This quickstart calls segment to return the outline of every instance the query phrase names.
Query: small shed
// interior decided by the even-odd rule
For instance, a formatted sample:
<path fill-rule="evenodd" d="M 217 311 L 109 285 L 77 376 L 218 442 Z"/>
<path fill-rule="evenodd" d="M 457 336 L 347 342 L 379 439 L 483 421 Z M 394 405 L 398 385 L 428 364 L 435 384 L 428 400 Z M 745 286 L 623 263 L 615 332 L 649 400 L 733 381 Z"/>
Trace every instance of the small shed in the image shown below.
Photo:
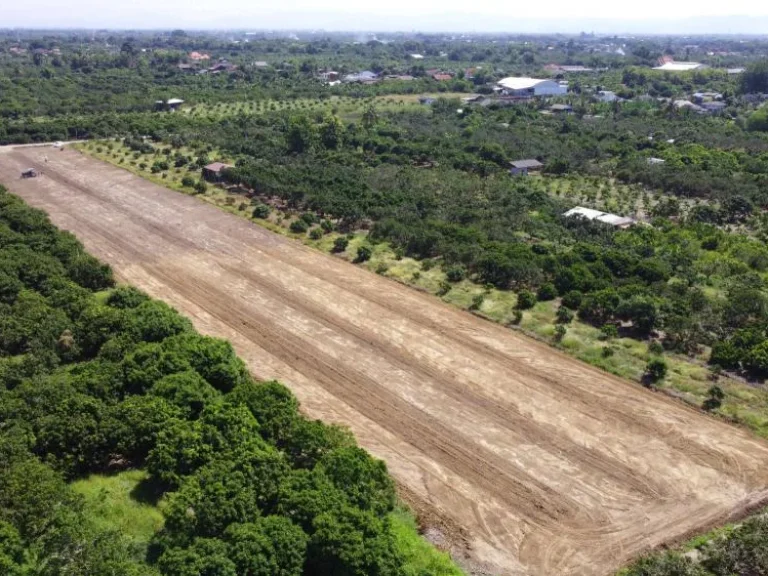
<path fill-rule="evenodd" d="M 233 168 L 234 166 L 220 162 L 214 162 L 202 168 L 202 175 L 204 179 L 213 182 L 219 182 L 221 179 L 223 171 L 227 169 Z"/>
<path fill-rule="evenodd" d="M 567 104 L 552 104 L 549 109 L 552 113 L 561 114 L 572 114 L 573 110 L 572 106 Z"/>
<path fill-rule="evenodd" d="M 524 159 L 510 162 L 511 167 L 510 172 L 513 175 L 527 175 L 531 172 L 536 172 L 541 171 L 544 165 L 536 159 Z"/>

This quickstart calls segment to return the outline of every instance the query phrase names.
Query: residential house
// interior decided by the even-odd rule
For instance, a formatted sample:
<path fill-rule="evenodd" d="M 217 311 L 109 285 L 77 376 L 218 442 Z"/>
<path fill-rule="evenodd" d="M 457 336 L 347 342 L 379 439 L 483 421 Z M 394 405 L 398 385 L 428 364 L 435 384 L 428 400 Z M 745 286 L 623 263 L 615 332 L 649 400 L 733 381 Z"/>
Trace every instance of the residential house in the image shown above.
<path fill-rule="evenodd" d="M 433 75 L 432 74 L 432 78 L 437 81 L 448 81 L 452 79 L 453 77 L 451 74 L 447 73 L 438 73 Z"/>
<path fill-rule="evenodd" d="M 498 81 L 497 86 L 502 94 L 522 98 L 529 98 L 537 96 L 550 96 L 567 94 L 567 86 L 564 86 L 553 80 L 545 79 L 537 79 L 525 77 L 509 77 Z"/>
<path fill-rule="evenodd" d="M 612 226 L 618 229 L 625 229 L 637 223 L 634 219 L 579 206 L 578 206 L 562 214 L 566 217 L 577 217 L 584 218 L 588 220 L 601 222 Z"/>
<path fill-rule="evenodd" d="M 700 104 L 704 102 L 711 101 L 719 101 L 723 99 L 723 94 L 716 92 L 697 92 L 692 95 L 692 99 L 695 103 Z"/>
<path fill-rule="evenodd" d="M 226 60 L 221 60 L 216 64 L 208 69 L 208 73 L 217 74 L 223 72 L 230 72 L 236 70 L 237 66 L 230 63 Z"/>
<path fill-rule="evenodd" d="M 337 81 L 339 78 L 339 72 L 332 70 L 321 72 L 318 76 L 319 79 L 328 82 Z"/>
<path fill-rule="evenodd" d="M 704 102 L 700 105 L 704 112 L 710 114 L 715 114 L 723 111 L 727 106 L 725 102 L 719 101 L 711 101 L 707 102 Z"/>
<path fill-rule="evenodd" d="M 267 68 L 269 67 L 269 63 L 265 61 L 255 61 L 254 63 L 253 61 L 253 66 L 257 68 Z"/>
<path fill-rule="evenodd" d="M 422 54 L 415 53 L 417 54 L 411 54 L 409 55 L 411 59 L 417 60 L 421 60 L 425 58 L 424 57 Z"/>
<path fill-rule="evenodd" d="M 355 82 L 366 83 L 375 81 L 378 79 L 378 75 L 371 71 L 366 70 L 358 73 L 350 74 L 346 75 L 343 79 L 344 82 L 350 83 Z"/>
<path fill-rule="evenodd" d="M 677 100 L 673 101 L 673 105 L 676 109 L 680 110 L 684 109 L 688 109 L 694 112 L 700 113 L 704 110 L 702 107 L 687 100 L 681 100 Z"/>
<path fill-rule="evenodd" d="M 615 92 L 611 91 L 603 90 L 599 90 L 595 95 L 595 99 L 600 102 L 607 103 L 619 101 L 622 100 L 616 94 Z"/>
<path fill-rule="evenodd" d="M 538 172 L 542 170 L 544 165 L 536 159 L 523 159 L 510 162 L 510 174 L 515 175 L 527 175 L 531 172 Z"/>
<path fill-rule="evenodd" d="M 194 51 L 190 53 L 189 52 L 188 58 L 191 60 L 195 61 L 199 61 L 210 60 L 210 55 L 204 53 L 196 52 L 198 51 Z"/>

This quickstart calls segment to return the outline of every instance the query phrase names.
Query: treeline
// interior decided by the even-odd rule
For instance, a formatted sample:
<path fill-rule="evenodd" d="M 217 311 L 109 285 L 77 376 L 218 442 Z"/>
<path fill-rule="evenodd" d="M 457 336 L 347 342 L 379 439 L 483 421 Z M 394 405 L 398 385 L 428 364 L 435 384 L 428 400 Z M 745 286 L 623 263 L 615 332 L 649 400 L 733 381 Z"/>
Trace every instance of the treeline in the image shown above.
<path fill-rule="evenodd" d="M 619 573 L 620 576 L 756 576 L 768 573 L 768 551 L 766 545 L 768 541 L 768 518 L 764 514 L 754 517 L 731 529 L 715 536 L 708 542 L 694 551 L 693 555 L 684 555 L 678 552 L 668 552 L 646 557 Z"/>
<path fill-rule="evenodd" d="M 188 321 L 166 305 L 130 287 L 114 288 L 111 270 L 88 255 L 72 235 L 57 231 L 43 215 L 0 188 L 0 456 L 0 571 L 6 575 L 169 576 L 258 574 L 271 575 L 403 575 L 405 568 L 388 517 L 395 504 L 394 486 L 384 464 L 357 447 L 348 431 L 302 417 L 294 395 L 278 382 L 254 382 L 227 342 L 197 334 Z M 166 497 L 165 525 L 146 550 L 138 549 L 119 533 L 95 530 L 84 516 L 83 504 L 66 482 L 93 473 L 113 472 L 139 466 L 150 472 L 146 490 Z"/>

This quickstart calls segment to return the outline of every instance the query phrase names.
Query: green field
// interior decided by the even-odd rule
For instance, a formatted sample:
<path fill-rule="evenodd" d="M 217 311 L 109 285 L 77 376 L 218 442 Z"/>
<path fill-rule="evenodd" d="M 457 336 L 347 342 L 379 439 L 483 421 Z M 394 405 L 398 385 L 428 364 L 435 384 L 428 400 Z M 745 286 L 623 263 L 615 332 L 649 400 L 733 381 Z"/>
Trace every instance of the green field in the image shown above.
<path fill-rule="evenodd" d="M 92 524 L 93 528 L 99 531 L 116 530 L 145 548 L 154 533 L 163 527 L 164 519 L 161 510 L 162 506 L 152 502 L 152 498 L 142 490 L 148 477 L 147 473 L 141 470 L 130 470 L 112 475 L 93 475 L 85 479 L 76 481 L 72 485 L 73 490 L 84 498 L 86 511 L 86 515 Z"/>
<path fill-rule="evenodd" d="M 232 102 L 200 103 L 182 107 L 180 112 L 198 118 L 218 119 L 245 114 L 260 114 L 272 112 L 292 111 L 305 113 L 310 112 L 332 113 L 347 121 L 357 120 L 367 107 L 372 106 L 381 112 L 402 110 L 406 106 L 412 108 L 421 106 L 418 99 L 425 97 L 459 99 L 471 96 L 471 94 L 445 92 L 447 93 L 400 94 L 362 98 L 335 96 L 324 98 L 301 98 L 286 100 L 274 100 L 270 99 Z M 424 106 L 425 112 L 429 108 Z"/>

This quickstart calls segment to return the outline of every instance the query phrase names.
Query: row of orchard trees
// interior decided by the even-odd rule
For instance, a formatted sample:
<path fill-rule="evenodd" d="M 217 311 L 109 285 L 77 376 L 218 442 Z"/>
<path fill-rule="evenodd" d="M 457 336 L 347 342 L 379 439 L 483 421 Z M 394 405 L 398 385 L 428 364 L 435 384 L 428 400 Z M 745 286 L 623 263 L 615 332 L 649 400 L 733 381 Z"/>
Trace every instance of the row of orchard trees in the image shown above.
<path fill-rule="evenodd" d="M 111 271 L 86 253 L 73 236 L 57 231 L 42 214 L 0 189 L 0 435 L 0 573 L 8 575 L 214 575 L 395 575 L 405 570 L 387 515 L 395 505 L 395 490 L 384 464 L 357 447 L 348 431 L 302 417 L 293 394 L 277 382 L 254 383 L 227 342 L 198 335 L 187 320 L 165 305 L 130 287 L 114 288 Z M 119 533 L 96 531 L 67 482 L 88 474 L 141 466 L 150 472 L 148 487 L 167 498 L 165 526 L 147 549 L 139 549 Z"/>

